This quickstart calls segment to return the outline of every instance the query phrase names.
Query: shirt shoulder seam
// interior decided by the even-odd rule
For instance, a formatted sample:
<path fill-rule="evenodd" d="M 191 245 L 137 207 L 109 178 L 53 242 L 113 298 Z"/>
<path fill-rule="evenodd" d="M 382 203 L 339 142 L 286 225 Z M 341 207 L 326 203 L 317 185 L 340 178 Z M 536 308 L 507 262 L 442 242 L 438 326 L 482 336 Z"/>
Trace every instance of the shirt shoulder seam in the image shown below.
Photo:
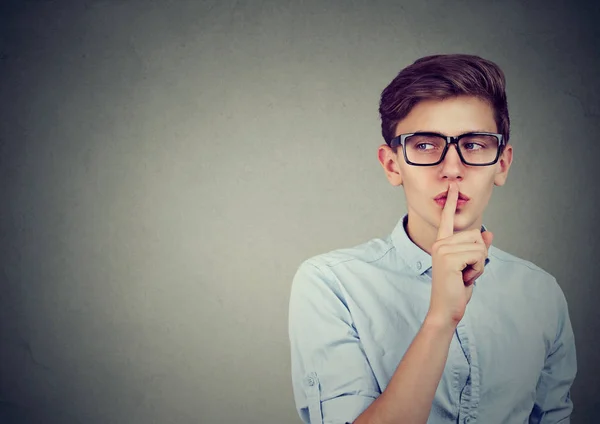
<path fill-rule="evenodd" d="M 501 256 L 496 253 L 491 253 L 495 260 L 506 263 L 510 263 L 522 265 L 533 271 L 539 272 L 553 279 L 556 278 L 552 274 L 529 261 L 516 257 L 511 256 L 505 257 L 507 256 L 501 255 Z"/>
<path fill-rule="evenodd" d="M 319 270 L 322 266 L 332 268 L 341 264 L 349 262 L 359 260 L 355 257 L 349 257 L 341 259 L 325 259 L 324 256 L 328 254 L 314 256 L 306 261 L 306 262 Z M 379 255 L 372 259 L 368 260 L 364 260 L 365 263 L 372 263 L 380 260 L 388 254 L 396 246 L 390 245 L 388 249 L 383 252 Z"/>

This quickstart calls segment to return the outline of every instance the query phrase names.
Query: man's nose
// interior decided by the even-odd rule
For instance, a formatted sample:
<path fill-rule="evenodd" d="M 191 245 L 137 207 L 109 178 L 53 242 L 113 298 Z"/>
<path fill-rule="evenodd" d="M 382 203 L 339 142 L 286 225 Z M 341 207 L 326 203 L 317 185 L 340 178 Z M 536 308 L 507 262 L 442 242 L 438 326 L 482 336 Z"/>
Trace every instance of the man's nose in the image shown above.
<path fill-rule="evenodd" d="M 449 145 L 443 161 L 441 162 L 442 169 L 441 169 L 443 176 L 455 178 L 462 177 L 462 175 L 464 168 L 458 152 L 458 148 L 456 144 Z"/>

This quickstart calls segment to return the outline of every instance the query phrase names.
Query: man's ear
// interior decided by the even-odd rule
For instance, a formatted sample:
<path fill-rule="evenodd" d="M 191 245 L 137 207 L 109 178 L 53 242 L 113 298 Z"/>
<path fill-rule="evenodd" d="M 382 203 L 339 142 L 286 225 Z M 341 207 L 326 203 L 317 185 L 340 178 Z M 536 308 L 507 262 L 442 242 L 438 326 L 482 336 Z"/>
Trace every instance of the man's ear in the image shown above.
<path fill-rule="evenodd" d="M 504 149 L 498 161 L 498 169 L 495 175 L 494 180 L 494 185 L 498 186 L 502 186 L 505 184 L 508 174 L 509 169 L 512 163 L 513 157 L 513 149 L 511 144 L 507 144 Z"/>
<path fill-rule="evenodd" d="M 393 152 L 391 148 L 386 144 L 382 144 L 378 149 L 378 159 L 380 163 L 383 168 L 387 178 L 390 183 L 394 186 L 399 186 L 403 184 L 402 178 L 401 171 L 400 167 L 398 163 L 398 154 Z"/>

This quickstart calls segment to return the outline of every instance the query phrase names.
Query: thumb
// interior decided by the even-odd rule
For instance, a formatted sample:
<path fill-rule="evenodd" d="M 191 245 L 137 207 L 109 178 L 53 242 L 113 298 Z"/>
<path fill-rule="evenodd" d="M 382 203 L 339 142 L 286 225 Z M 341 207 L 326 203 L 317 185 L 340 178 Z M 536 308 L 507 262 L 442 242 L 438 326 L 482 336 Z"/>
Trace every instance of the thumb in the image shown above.
<path fill-rule="evenodd" d="M 492 232 L 485 230 L 487 231 L 485 231 L 481 233 L 482 237 L 487 249 L 489 249 L 492 243 L 494 236 Z"/>

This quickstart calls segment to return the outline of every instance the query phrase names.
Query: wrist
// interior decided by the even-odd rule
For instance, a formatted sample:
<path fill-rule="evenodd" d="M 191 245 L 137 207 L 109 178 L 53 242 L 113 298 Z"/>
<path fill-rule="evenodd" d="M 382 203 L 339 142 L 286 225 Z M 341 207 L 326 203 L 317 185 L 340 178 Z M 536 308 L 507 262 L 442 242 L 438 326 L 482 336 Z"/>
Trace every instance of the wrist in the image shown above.
<path fill-rule="evenodd" d="M 435 332 L 440 333 L 453 333 L 458 325 L 458 322 L 450 318 L 444 316 L 440 314 L 436 314 L 429 311 L 426 316 L 423 325 L 423 327 Z"/>

